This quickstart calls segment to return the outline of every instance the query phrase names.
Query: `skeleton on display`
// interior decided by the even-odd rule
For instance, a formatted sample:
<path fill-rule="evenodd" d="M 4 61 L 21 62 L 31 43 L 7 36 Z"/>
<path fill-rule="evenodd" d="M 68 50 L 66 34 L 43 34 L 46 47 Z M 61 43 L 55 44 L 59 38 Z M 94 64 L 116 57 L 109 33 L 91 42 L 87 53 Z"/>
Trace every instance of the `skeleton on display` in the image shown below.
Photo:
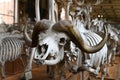
<path fill-rule="evenodd" d="M 98 65 L 96 65 L 96 67 L 97 69 L 95 70 L 98 75 L 99 70 L 101 66 L 100 65 L 104 66 L 104 67 L 106 67 L 106 64 L 107 64 L 107 55 L 109 55 L 107 54 L 107 46 L 105 45 L 103 49 L 101 49 L 101 51 L 96 52 L 97 53 L 97 57 L 96 57 L 98 59 L 98 61 L 96 61 L 95 63 L 91 63 L 91 65 L 95 64 L 99 62 L 99 64 Z M 72 18 L 77 19 L 72 21 L 76 21 L 74 22 L 75 26 L 77 26 L 78 30 L 80 30 L 80 32 L 87 33 L 88 32 L 89 33 L 90 31 L 88 31 L 84 28 L 85 25 L 83 23 L 81 23 L 82 21 L 79 21 L 79 17 L 81 16 L 79 14 L 81 14 L 82 10 L 79 7 L 77 8 L 75 7 L 77 9 L 77 11 L 80 10 L 78 13 L 78 14 L 75 13 L 75 10 L 72 15 L 73 17 Z M 92 62 L 93 61 L 94 62 L 94 60 L 96 60 L 94 56 L 95 54 L 92 55 L 92 56 L 90 56 L 92 59 L 88 60 L 88 63 L 87 63 L 89 66 L 90 62 Z M 95 43 L 94 43 L 95 41 L 93 40 L 93 42 L 92 41 L 87 41 L 90 42 L 91 45 L 95 45 Z M 106 68 L 104 68 L 104 70 L 103 70 L 102 79 L 104 79 L 104 74 L 105 74 L 105 71 L 104 71 Z M 104 53 L 104 54 L 102 54 L 102 57 L 101 58 L 99 58 L 99 54 L 98 53 Z M 89 68 L 88 71 L 92 72 L 92 73 L 95 73 L 91 71 L 92 69 Z M 88 34 L 86 36 L 88 36 Z M 93 37 L 93 34 L 92 34 Z M 94 68 L 93 71 L 94 71 Z M 91 61 L 89 62 L 89 61 Z M 89 38 L 89 37 L 88 37 Z M 100 61 L 100 62 L 99 61 Z M 102 61 L 102 62 L 101 62 Z"/>
<path fill-rule="evenodd" d="M 67 20 L 63 21 L 60 21 L 56 23 L 52 22 L 48 20 L 42 20 L 38 22 L 35 26 L 33 31 L 32 42 L 32 47 L 36 47 L 37 48 L 33 48 L 33 53 L 31 54 L 33 59 L 34 59 L 36 63 L 40 63 L 48 65 L 54 65 L 58 63 L 64 59 L 64 48 L 67 40 L 68 43 L 71 39 L 80 50 L 89 54 L 90 53 L 93 53 L 98 51 L 104 46 L 105 49 L 105 51 L 107 47 L 105 46 L 104 45 L 105 43 L 107 38 L 107 34 L 106 34 L 104 39 L 102 41 L 102 38 L 96 34 L 91 32 L 91 34 L 89 35 L 89 31 L 86 30 L 86 32 L 82 32 L 78 31 L 78 26 L 73 25 L 73 23 L 72 22 Z M 99 40 L 97 41 L 99 42 L 92 44 L 87 41 L 85 41 L 86 39 L 84 38 L 90 39 L 88 38 L 89 36 L 91 36 L 93 35 L 97 37 L 99 38 L 95 40 Z M 98 56 L 97 55 L 101 56 L 100 58 L 104 57 L 107 54 L 102 52 L 103 53 L 98 52 L 98 53 L 94 55 Z M 25 33 L 25 35 L 27 39 L 31 44 L 31 40 L 28 37 L 27 33 Z M 93 71 L 90 71 L 96 74 L 97 74 L 95 69 L 95 72 L 93 68 Z M 91 59 L 95 60 L 92 58 L 91 58 Z M 95 38 L 94 36 L 93 39 Z M 88 37 L 87 37 L 87 34 L 88 36 Z M 94 54 L 90 54 L 92 55 Z M 89 44 L 86 44 L 87 43 Z M 99 59 L 98 60 L 99 62 Z M 88 61 L 89 63 L 89 60 Z M 101 63 L 101 60 L 100 61 Z"/>
<path fill-rule="evenodd" d="M 119 40 L 116 32 L 109 23 L 108 26 L 108 32 L 109 34 L 107 42 L 108 50 L 108 65 L 110 62 L 112 66 L 114 63 L 116 51 L 117 46 L 118 42 L 118 40 Z M 91 30 L 101 35 L 102 36 L 103 31 L 103 27 L 106 22 L 107 21 L 99 20 L 97 18 L 93 20 L 92 21 L 93 25 L 91 26 Z"/>
<path fill-rule="evenodd" d="M 34 48 L 33 50 L 33 54 L 32 52 L 31 56 L 32 54 L 31 58 L 32 56 L 31 61 L 33 57 L 33 59 L 34 59 L 37 64 L 41 64 L 41 63 L 45 65 L 55 65 L 61 61 L 62 59 L 63 61 L 64 55 L 64 46 L 68 37 L 65 34 L 61 33 L 57 34 L 59 33 L 52 32 L 51 28 L 55 23 L 51 21 L 47 20 L 42 20 L 40 21 L 36 24 L 34 30 L 33 28 L 32 42 L 32 46 L 30 46 Z M 31 63 L 27 65 L 29 66 L 27 67 L 31 67 Z M 37 47 L 35 48 L 33 47 Z M 26 36 L 26 33 L 25 34 Z"/>
<path fill-rule="evenodd" d="M 69 54 L 67 53 L 67 49 L 64 48 L 68 47 L 70 47 L 66 44 L 69 43 L 72 41 L 78 49 L 78 51 L 80 51 L 78 55 L 81 54 L 84 60 L 83 61 L 84 64 L 80 63 L 79 61 L 77 62 L 80 64 L 74 65 L 76 66 L 71 65 L 70 61 L 67 61 L 70 68 L 72 70 L 77 73 L 78 71 L 79 73 L 79 68 L 83 68 L 83 69 L 93 73 L 97 75 L 100 69 L 101 65 L 104 66 L 106 62 L 104 62 L 107 58 L 107 47 L 105 43 L 106 43 L 107 37 L 107 32 L 105 28 L 105 36 L 103 39 L 98 35 L 95 33 L 85 29 L 84 26 L 84 24 L 80 21 L 79 16 L 81 13 L 78 12 L 77 15 L 73 21 L 74 22 L 72 22 L 68 20 L 64 20 L 56 22 L 49 20 L 41 20 L 37 22 L 33 30 L 32 38 L 31 40 L 26 32 L 26 28 L 25 27 L 25 33 L 24 31 L 25 37 L 29 44 L 31 44 L 32 50 L 30 61 L 25 72 L 30 71 L 31 71 L 32 67 L 31 65 L 33 60 L 38 64 L 51 65 L 55 65 L 59 63 L 65 59 L 65 55 Z M 69 10 L 69 6 L 67 12 L 66 11 L 67 16 L 69 16 L 68 14 Z M 26 77 L 27 75 L 27 73 L 25 73 Z M 68 17 L 65 19 L 69 19 Z M 102 80 L 104 77 L 103 75 Z M 83 65 L 81 66 L 82 65 L 78 65 L 81 64 Z M 68 51 L 69 53 L 69 50 Z M 94 67 L 96 68 L 93 68 Z"/>
<path fill-rule="evenodd" d="M 1 23 L 0 26 L 0 32 L 6 32 L 9 25 L 5 24 L 6 23 Z"/>
<path fill-rule="evenodd" d="M 116 48 L 117 55 L 120 55 L 120 30 L 118 30 L 118 37 L 119 39 L 117 49 Z"/>
<path fill-rule="evenodd" d="M 96 18 L 91 21 L 92 23 L 91 28 L 90 26 L 90 30 L 97 33 L 98 32 L 102 32 L 103 30 L 103 28 L 105 21 L 101 20 L 98 20 L 98 18 Z"/>
<path fill-rule="evenodd" d="M 5 78 L 5 62 L 9 61 L 13 61 L 17 59 L 18 58 L 20 58 L 23 64 L 23 62 L 21 57 L 21 53 L 22 55 L 24 50 L 25 52 L 25 40 L 24 42 L 23 38 L 17 37 L 11 36 L 13 35 L 7 35 L 9 36 L 3 35 L 7 37 L 1 37 L 0 42 L 0 61 L 2 76 L 2 78 Z M 23 65 L 25 68 L 24 64 Z"/>
<path fill-rule="evenodd" d="M 22 65 L 25 69 L 25 66 L 21 56 L 23 54 L 28 51 L 26 51 L 27 49 L 27 44 L 26 46 L 25 41 L 22 33 L 16 33 L 16 30 L 13 29 L 12 32 L 14 33 L 9 32 L 5 31 L 7 32 L 0 32 L 0 64 L 1 68 L 2 78 L 3 78 L 7 77 L 5 75 L 5 63 L 8 61 L 14 61 L 19 58 L 20 58 L 21 62 L 22 60 Z M 10 26 L 9 27 L 10 29 Z"/>
<path fill-rule="evenodd" d="M 90 57 L 86 59 L 85 60 L 85 64 L 83 64 L 84 68 L 84 69 L 97 75 L 98 74 L 100 69 L 103 69 L 100 67 L 105 67 L 103 68 L 104 70 L 102 72 L 102 80 L 104 79 L 105 69 L 106 71 L 107 57 L 107 48 L 106 43 L 103 48 L 99 51 L 98 52 L 91 54 L 86 55 Z M 75 26 L 79 30 L 80 34 L 83 34 L 86 38 L 88 41 L 85 42 L 92 46 L 97 44 L 99 41 L 97 41 L 101 39 L 95 34 L 94 33 L 90 31 L 85 29 L 84 25 L 81 21 L 80 19 L 82 18 L 79 18 L 81 14 L 79 10 L 78 14 L 77 12 L 75 16 L 74 14 L 75 17 L 73 21 Z M 83 55 L 83 58 L 86 53 L 85 51 L 84 53 L 84 51 L 80 49 Z M 80 8 L 77 8 L 77 11 L 79 9 L 80 11 Z M 74 70 L 76 67 L 73 67 Z"/>
<path fill-rule="evenodd" d="M 114 65 L 115 61 L 116 50 L 117 48 L 119 39 L 116 32 L 113 30 L 111 25 L 109 24 L 108 28 L 109 26 L 108 31 L 109 34 L 107 43 L 108 47 L 108 51 L 110 56 L 109 59 L 109 63 L 111 63 L 111 65 Z"/>
<path fill-rule="evenodd" d="M 3 23 L 1 24 L 0 25 L 0 32 L 7 33 L 12 33 L 12 30 L 14 32 L 16 30 L 18 32 L 17 28 L 18 30 L 18 26 L 16 26 L 12 24 L 7 24 Z"/>
<path fill-rule="evenodd" d="M 103 0 L 96 0 L 95 3 L 93 3 L 93 1 L 92 2 L 86 1 L 86 0 L 55 0 L 55 2 L 57 3 L 58 6 L 58 13 L 60 15 L 61 12 L 63 7 L 64 8 L 66 12 L 65 12 L 65 16 L 67 20 L 69 17 L 68 17 L 68 14 L 69 14 L 69 7 L 72 6 L 71 9 L 72 7 L 77 7 L 77 6 L 88 5 L 88 4 L 94 4 L 94 5 L 97 5 L 100 4 Z M 58 17 L 59 17 L 59 16 Z M 60 19 L 60 18 L 59 18 Z"/>

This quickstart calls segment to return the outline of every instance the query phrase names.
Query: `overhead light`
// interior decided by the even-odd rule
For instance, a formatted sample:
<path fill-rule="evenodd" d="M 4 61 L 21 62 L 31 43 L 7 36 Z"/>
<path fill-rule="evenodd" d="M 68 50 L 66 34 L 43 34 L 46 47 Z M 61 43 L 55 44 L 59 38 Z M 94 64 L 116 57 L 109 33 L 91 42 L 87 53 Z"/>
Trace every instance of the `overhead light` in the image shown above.
<path fill-rule="evenodd" d="M 101 18 L 103 18 L 103 15 L 101 15 Z"/>
<path fill-rule="evenodd" d="M 98 15 L 98 18 L 103 18 L 103 15 Z"/>
<path fill-rule="evenodd" d="M 97 16 L 100 17 L 100 15 Z"/>

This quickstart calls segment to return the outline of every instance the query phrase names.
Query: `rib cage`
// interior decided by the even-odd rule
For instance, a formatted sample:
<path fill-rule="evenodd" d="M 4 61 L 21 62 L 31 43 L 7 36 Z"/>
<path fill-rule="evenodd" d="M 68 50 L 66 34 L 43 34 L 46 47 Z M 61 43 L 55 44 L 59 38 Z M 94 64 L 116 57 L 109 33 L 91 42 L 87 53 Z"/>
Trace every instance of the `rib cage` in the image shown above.
<path fill-rule="evenodd" d="M 99 42 L 103 39 L 95 34 L 91 33 L 85 33 L 85 35 L 89 43 L 89 45 L 93 46 L 99 43 Z"/>
<path fill-rule="evenodd" d="M 22 39 L 15 37 L 7 37 L 3 39 L 2 40 L 0 46 L 0 61 L 10 61 L 14 60 L 20 56 L 23 50 L 24 41 Z"/>
<path fill-rule="evenodd" d="M 107 59 L 107 49 L 106 51 L 107 48 L 106 43 L 103 48 L 99 51 L 94 54 L 90 54 L 91 60 L 91 62 L 94 62 L 92 63 L 94 67 L 95 65 L 97 67 L 103 64 L 104 64 Z M 85 33 L 86 39 L 87 37 L 88 43 L 89 45 L 93 46 L 99 43 L 102 39 L 101 37 L 96 34 L 90 33 Z M 97 60 L 98 60 L 98 61 L 97 62 Z"/>

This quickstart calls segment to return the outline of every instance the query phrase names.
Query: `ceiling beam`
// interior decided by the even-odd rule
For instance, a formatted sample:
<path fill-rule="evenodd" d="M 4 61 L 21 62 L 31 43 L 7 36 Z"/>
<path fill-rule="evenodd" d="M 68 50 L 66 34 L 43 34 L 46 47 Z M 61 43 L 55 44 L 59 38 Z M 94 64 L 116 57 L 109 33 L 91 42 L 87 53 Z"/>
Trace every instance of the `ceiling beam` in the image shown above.
<path fill-rule="evenodd" d="M 113 1 L 109 0 L 109 4 L 113 3 L 111 2 Z"/>
<path fill-rule="evenodd" d="M 115 4 L 113 3 L 111 4 L 102 4 L 96 5 L 92 4 L 92 6 L 120 6 L 120 4 L 119 3 Z"/>
<path fill-rule="evenodd" d="M 106 12 L 102 6 L 100 6 L 100 8 L 102 11 L 104 15 L 102 16 L 106 16 L 109 17 L 107 12 Z"/>
<path fill-rule="evenodd" d="M 94 9 L 98 10 L 100 8 L 98 7 L 94 7 L 91 9 L 95 10 Z M 104 9 L 111 10 L 111 8 L 102 8 Z M 116 10 L 120 10 L 120 8 L 113 8 Z"/>
<path fill-rule="evenodd" d="M 111 8 L 115 17 L 116 19 L 117 17 L 117 15 L 116 14 L 113 6 L 111 6 Z"/>

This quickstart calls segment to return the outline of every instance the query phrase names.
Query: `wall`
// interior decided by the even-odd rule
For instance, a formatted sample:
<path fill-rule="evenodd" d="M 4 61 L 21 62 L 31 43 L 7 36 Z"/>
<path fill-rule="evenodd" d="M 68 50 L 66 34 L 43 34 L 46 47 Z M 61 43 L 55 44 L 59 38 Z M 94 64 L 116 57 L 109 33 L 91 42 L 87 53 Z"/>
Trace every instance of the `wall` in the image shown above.
<path fill-rule="evenodd" d="M 0 25 L 3 21 L 4 22 L 7 24 L 12 24 L 14 21 L 14 0 L 0 0 Z"/>

